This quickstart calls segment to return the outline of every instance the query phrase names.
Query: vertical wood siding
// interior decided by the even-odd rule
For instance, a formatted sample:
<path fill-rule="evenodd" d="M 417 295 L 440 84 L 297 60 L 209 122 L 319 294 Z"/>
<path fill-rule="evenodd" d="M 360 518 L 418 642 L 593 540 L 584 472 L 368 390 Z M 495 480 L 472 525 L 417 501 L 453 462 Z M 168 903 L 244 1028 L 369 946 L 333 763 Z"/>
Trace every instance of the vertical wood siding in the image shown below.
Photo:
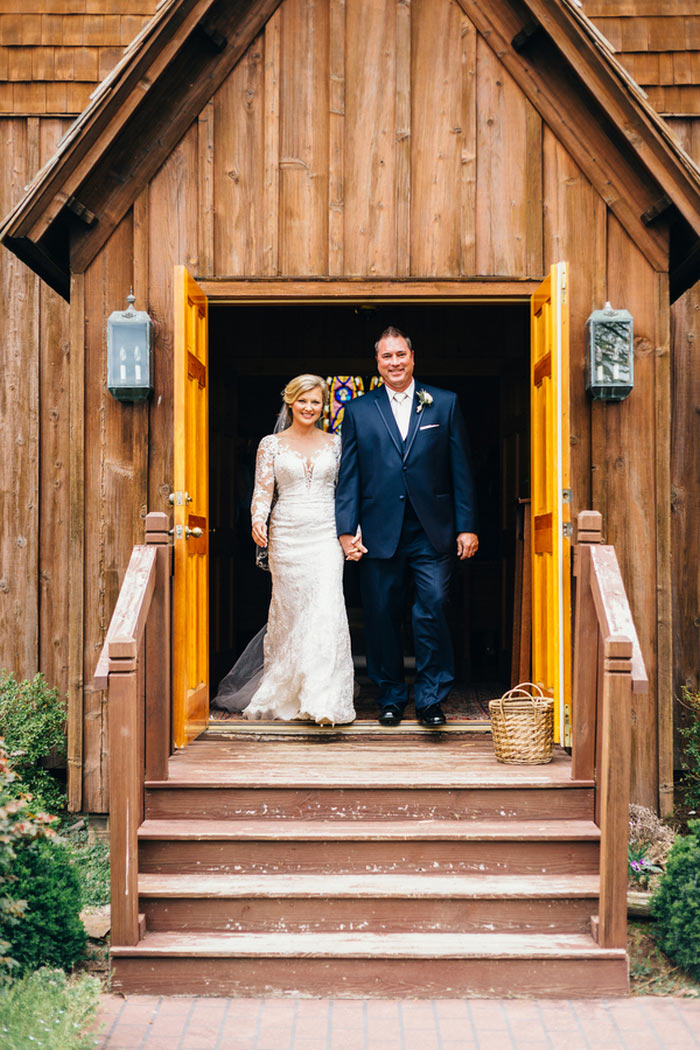
<path fill-rule="evenodd" d="M 0 666 L 20 676 L 30 676 L 40 669 L 64 693 L 68 687 L 67 621 L 68 613 L 68 444 L 68 306 L 10 253 L 4 250 L 0 255 L 0 293 L 4 305 L 0 395 L 0 441 L 4 450 L 0 474 Z M 49 158 L 68 121 L 12 118 L 0 120 L 0 166 L 5 175 L 0 186 L 0 209 L 5 215 L 22 194 L 24 187 L 40 166 Z"/>
<path fill-rule="evenodd" d="M 580 511 L 591 507 L 591 401 L 585 389 L 586 357 L 586 337 L 585 322 L 592 308 L 604 304 L 606 293 L 606 241 L 607 229 L 605 204 L 551 132 L 545 127 L 543 143 L 544 163 L 544 254 L 547 267 L 562 259 L 570 262 L 570 404 L 571 438 L 570 462 L 573 499 L 572 516 L 573 520 Z"/>
<path fill-rule="evenodd" d="M 200 117 L 199 133 L 207 132 L 205 152 L 200 152 L 200 193 L 211 187 L 214 204 L 201 203 L 205 214 L 213 214 L 214 255 L 202 257 L 203 274 L 224 276 L 406 276 L 541 275 L 543 271 L 543 126 L 540 118 L 454 0 L 353 0 L 312 3 L 307 0 L 286 0 Z"/>
<path fill-rule="evenodd" d="M 87 319 L 85 346 L 85 508 L 84 729 L 83 802 L 87 809 L 105 809 L 108 800 L 107 749 L 107 717 L 105 694 L 93 688 L 92 677 L 133 544 L 141 539 L 146 508 L 146 480 L 148 437 L 148 405 L 117 402 L 107 391 L 106 323 L 100 320 L 122 307 L 133 279 L 133 224 L 131 214 L 122 221 L 85 275 L 85 315 Z"/>
<path fill-rule="evenodd" d="M 671 538 L 673 594 L 673 635 L 674 695 L 680 697 L 683 685 L 695 690 L 700 689 L 700 533 L 697 525 L 700 520 L 700 282 L 684 294 L 671 308 L 672 332 L 671 357 L 671 481 L 672 491 Z M 700 120 L 673 120 L 672 127 L 684 147 L 696 162 L 700 164 Z M 688 716 L 678 704 L 675 718 L 682 725 Z"/>
<path fill-rule="evenodd" d="M 595 509 L 604 508 L 606 542 L 616 545 L 621 569 L 636 624 L 650 682 L 649 695 L 633 697 L 632 798 L 644 805 L 656 807 L 658 785 L 657 692 L 653 684 L 657 679 L 657 499 L 668 507 L 668 494 L 657 491 L 657 444 L 664 436 L 656 433 L 657 349 L 665 344 L 666 334 L 661 332 L 657 298 L 657 276 L 613 216 L 609 214 L 607 236 L 607 298 L 616 305 L 623 304 L 635 317 L 634 394 L 621 404 L 594 403 L 592 419 L 592 457 L 593 501 Z"/>
<path fill-rule="evenodd" d="M 39 591 L 39 666 L 49 681 L 63 692 L 68 688 L 69 658 L 66 625 L 69 615 L 68 580 L 64 568 L 69 562 L 70 546 L 70 344 L 68 303 L 40 281 L 38 314 L 39 334 L 39 390 L 40 426 L 39 430 L 40 494 L 38 551 Z M 40 153 L 42 165 L 50 158 L 67 125 L 67 121 L 48 119 L 39 122 Z"/>
<path fill-rule="evenodd" d="M 0 292 L 4 306 L 3 356 L 0 380 L 0 440 L 6 453 L 2 458 L 0 486 L 0 525 L 3 541 L 0 550 L 0 635 L 3 647 L 3 666 L 20 673 L 26 668 L 33 674 L 38 668 L 38 567 L 37 563 L 39 507 L 39 393 L 38 324 L 39 280 L 9 253 L 3 253 Z M 5 176 L 0 187 L 0 204 L 5 214 L 22 192 L 22 188 L 39 165 L 38 121 L 8 120 L 0 125 Z"/>
<path fill-rule="evenodd" d="M 417 90 L 411 91 L 410 152 L 410 218 L 411 240 L 410 272 L 428 275 L 453 276 L 475 272 L 474 243 L 475 200 L 474 195 L 474 172 L 476 153 L 476 32 L 457 4 L 434 4 L 429 0 L 412 4 L 412 82 Z"/>

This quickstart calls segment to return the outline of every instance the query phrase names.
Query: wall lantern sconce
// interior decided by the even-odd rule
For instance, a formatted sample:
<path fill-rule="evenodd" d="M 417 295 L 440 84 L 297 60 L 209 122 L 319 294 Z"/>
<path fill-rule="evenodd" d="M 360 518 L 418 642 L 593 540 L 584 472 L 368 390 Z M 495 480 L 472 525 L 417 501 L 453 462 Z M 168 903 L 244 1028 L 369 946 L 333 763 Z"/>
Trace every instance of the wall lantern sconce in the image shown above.
<path fill-rule="evenodd" d="M 588 331 L 588 364 L 586 380 L 586 388 L 595 400 L 620 401 L 628 397 L 633 388 L 633 317 L 626 309 L 614 310 L 608 301 L 603 309 L 593 311 L 586 323 Z"/>
<path fill-rule="evenodd" d="M 119 401 L 134 402 L 147 400 L 153 389 L 152 364 L 152 338 L 153 324 L 147 312 L 134 310 L 135 297 L 131 288 L 127 298 L 128 306 L 125 311 L 113 311 L 108 318 L 107 335 L 108 388 L 113 397 Z"/>

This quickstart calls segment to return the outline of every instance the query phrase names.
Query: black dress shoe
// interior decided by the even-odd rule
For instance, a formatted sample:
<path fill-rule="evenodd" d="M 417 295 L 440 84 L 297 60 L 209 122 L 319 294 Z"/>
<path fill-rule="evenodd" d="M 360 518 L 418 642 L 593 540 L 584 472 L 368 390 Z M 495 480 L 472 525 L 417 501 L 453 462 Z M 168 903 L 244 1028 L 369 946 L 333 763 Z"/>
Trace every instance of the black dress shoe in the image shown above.
<path fill-rule="evenodd" d="M 439 703 L 435 703 L 417 712 L 418 718 L 422 725 L 432 728 L 446 724 L 446 718 Z"/>
<path fill-rule="evenodd" d="M 403 716 L 403 709 L 397 705 L 389 704 L 382 708 L 378 718 L 379 724 L 386 726 L 395 726 L 399 725 Z"/>

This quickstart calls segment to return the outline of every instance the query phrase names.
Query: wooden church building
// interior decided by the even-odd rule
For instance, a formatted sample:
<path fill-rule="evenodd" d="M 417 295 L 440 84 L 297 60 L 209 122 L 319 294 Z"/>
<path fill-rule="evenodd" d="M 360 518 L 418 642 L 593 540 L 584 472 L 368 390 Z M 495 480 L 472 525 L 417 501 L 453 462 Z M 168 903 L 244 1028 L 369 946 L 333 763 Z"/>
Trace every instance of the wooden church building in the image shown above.
<path fill-rule="evenodd" d="M 633 800 L 668 814 L 673 800 L 674 700 L 682 684 L 698 685 L 700 377 L 695 344 L 700 322 L 700 172 L 700 19 L 689 4 L 537 0 L 181 0 L 64 3 L 28 0 L 27 15 L 0 15 L 0 122 L 7 180 L 1 189 L 4 334 L 0 664 L 24 676 L 42 669 L 69 697 L 68 780 L 71 807 L 105 813 L 112 791 L 114 890 L 127 905 L 114 918 L 115 970 L 122 987 L 230 990 L 214 928 L 217 872 L 234 832 L 213 823 L 255 818 L 254 789 L 264 789 L 270 813 L 305 821 L 278 870 L 306 872 L 325 832 L 310 829 L 311 810 L 354 823 L 355 865 L 375 863 L 363 849 L 386 820 L 385 872 L 394 871 L 402 786 L 395 763 L 410 769 L 418 822 L 445 816 L 442 839 L 470 850 L 456 824 L 471 803 L 490 870 L 524 878 L 546 869 L 554 882 L 525 916 L 496 908 L 506 938 L 527 929 L 528 951 L 505 944 L 483 979 L 455 968 L 455 943 L 420 949 L 441 960 L 431 988 L 579 991 L 583 964 L 599 967 L 584 987 L 613 994 L 626 988 L 619 843 L 624 840 L 626 776 Z M 447 736 L 443 752 L 405 735 L 382 760 L 369 730 L 334 765 L 325 746 L 291 741 L 282 760 L 272 737 L 254 740 L 208 730 L 208 702 L 217 681 L 264 619 L 267 593 L 254 564 L 247 513 L 256 441 L 273 426 L 282 385 L 300 371 L 372 380 L 374 341 L 389 322 L 412 335 L 418 377 L 458 391 L 467 420 L 482 511 L 481 555 L 459 579 L 455 633 L 464 677 L 508 685 L 515 667 L 530 670 L 557 698 L 557 759 L 538 773 L 491 762 L 484 735 Z M 590 366 L 588 317 L 606 306 L 632 315 L 632 378 L 623 400 L 594 393 L 603 365 Z M 109 318 L 125 311 L 129 289 L 151 320 L 150 386 L 123 400 Z M 238 988 L 286 988 L 280 963 L 257 964 L 247 941 Z M 187 856 L 188 872 L 212 871 L 210 893 L 169 899 L 158 879 L 185 878 L 174 859 Z M 297 992 L 339 989 L 327 958 L 352 951 L 338 945 L 293 978 Z M 281 843 L 241 824 L 250 881 Z M 397 949 L 391 978 L 414 991 L 421 954 Z M 374 947 L 347 968 L 346 995 L 363 989 Z M 270 903 L 255 930 L 280 931 L 290 919 Z M 458 936 L 446 909 L 433 929 Z M 556 871 L 572 871 L 567 889 L 554 887 Z M 476 938 L 489 909 L 468 919 Z M 374 782 L 386 808 L 366 797 Z M 380 899 L 370 921 L 384 923 Z M 497 811 L 511 822 L 494 832 Z"/>

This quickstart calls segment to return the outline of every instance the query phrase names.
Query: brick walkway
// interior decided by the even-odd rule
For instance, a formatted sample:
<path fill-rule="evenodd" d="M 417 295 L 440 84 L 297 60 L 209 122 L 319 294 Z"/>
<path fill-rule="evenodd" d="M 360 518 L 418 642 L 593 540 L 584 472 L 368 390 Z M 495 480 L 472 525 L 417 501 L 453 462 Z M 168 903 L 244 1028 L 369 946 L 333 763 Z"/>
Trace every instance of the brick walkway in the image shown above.
<path fill-rule="evenodd" d="M 105 996 L 102 1002 L 99 1050 L 619 1050 L 700 1050 L 700 1000 L 647 997 L 604 1001 L 500 1000 L 260 1000 L 212 998 L 161 998 L 149 996 Z"/>

